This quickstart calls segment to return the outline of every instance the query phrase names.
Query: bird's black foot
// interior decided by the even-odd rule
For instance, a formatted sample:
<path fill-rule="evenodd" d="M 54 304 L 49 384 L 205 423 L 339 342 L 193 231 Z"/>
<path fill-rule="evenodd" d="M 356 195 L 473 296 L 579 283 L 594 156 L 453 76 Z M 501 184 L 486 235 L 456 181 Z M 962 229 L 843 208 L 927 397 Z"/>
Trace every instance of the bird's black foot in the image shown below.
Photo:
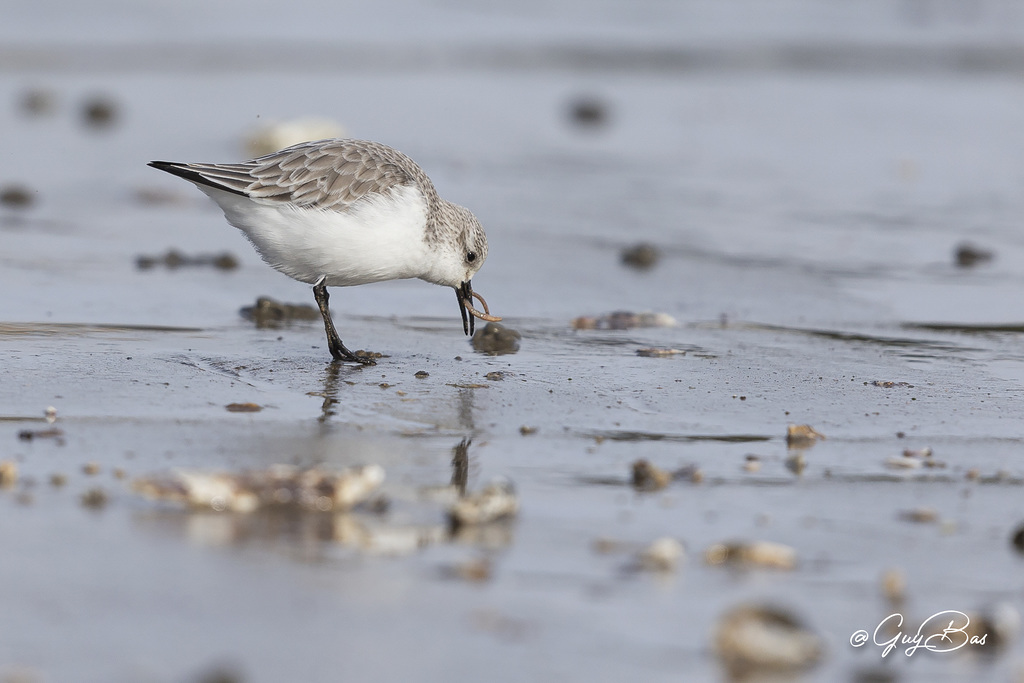
<path fill-rule="evenodd" d="M 356 362 L 367 366 L 377 364 L 373 358 L 367 355 L 357 355 L 345 347 L 337 332 L 330 314 L 328 303 L 329 297 L 324 277 L 313 286 L 314 295 L 323 319 L 330 352 L 335 361 Z"/>
<path fill-rule="evenodd" d="M 377 365 L 375 359 L 370 355 L 361 355 L 348 350 L 336 336 L 333 340 L 328 334 L 328 345 L 334 361 L 355 362 L 367 366 Z"/>

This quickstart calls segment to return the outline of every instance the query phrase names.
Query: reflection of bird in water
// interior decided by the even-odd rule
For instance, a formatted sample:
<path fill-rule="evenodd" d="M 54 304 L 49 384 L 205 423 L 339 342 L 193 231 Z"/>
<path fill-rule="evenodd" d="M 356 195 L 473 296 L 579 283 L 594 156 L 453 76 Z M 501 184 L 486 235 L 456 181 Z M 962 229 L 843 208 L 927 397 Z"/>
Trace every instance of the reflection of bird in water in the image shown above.
<path fill-rule="evenodd" d="M 323 400 L 321 408 L 321 414 L 317 420 L 321 423 L 325 423 L 336 414 L 334 407 L 339 401 L 338 396 L 338 385 L 340 374 L 340 365 L 332 363 L 327 366 L 324 381 L 324 388 L 323 393 L 311 392 L 311 395 L 317 395 L 322 396 Z"/>
<path fill-rule="evenodd" d="M 468 480 L 469 465 L 468 450 L 472 440 L 465 438 L 452 449 L 453 456 L 452 461 L 452 476 L 451 483 L 457 490 L 460 496 L 465 494 Z"/>

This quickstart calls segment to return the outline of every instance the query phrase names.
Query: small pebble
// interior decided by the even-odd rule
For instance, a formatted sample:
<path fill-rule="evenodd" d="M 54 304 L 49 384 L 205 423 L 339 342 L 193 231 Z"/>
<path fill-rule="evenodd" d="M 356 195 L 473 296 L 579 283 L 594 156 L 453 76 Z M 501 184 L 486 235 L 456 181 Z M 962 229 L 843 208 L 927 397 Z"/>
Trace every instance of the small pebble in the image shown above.
<path fill-rule="evenodd" d="M 240 265 L 236 257 L 230 253 L 187 255 L 175 249 L 170 249 L 165 254 L 155 256 L 141 255 L 136 258 L 136 267 L 140 270 L 148 270 L 160 265 L 172 270 L 184 267 L 201 267 L 210 266 L 220 270 L 234 270 Z M 290 305 L 282 304 L 265 297 L 262 309 L 261 300 L 257 300 L 256 308 L 250 319 L 256 319 L 261 315 L 268 318 L 273 316 L 275 311 L 271 310 L 275 305 L 283 307 Z M 316 319 L 307 313 L 301 319 Z M 246 312 L 254 309 L 242 308 L 242 314 L 246 317 Z M 299 306 L 303 309 L 311 309 L 320 314 L 310 306 Z M 297 313 L 292 317 L 299 317 Z"/>
<path fill-rule="evenodd" d="M 0 488 L 12 488 L 18 479 L 18 467 L 16 462 L 12 460 L 4 460 L 0 462 Z"/>
<path fill-rule="evenodd" d="M 797 555 L 795 549 L 783 544 L 763 541 L 753 542 L 735 542 L 714 544 L 705 551 L 705 561 L 711 566 L 727 564 L 745 566 L 754 566 L 787 570 L 795 569 L 797 562 Z"/>
<path fill-rule="evenodd" d="M 804 424 L 800 425 L 794 424 L 787 425 L 787 435 L 786 437 L 787 445 L 792 448 L 812 446 L 817 440 L 824 440 L 826 437 L 809 425 Z"/>
<path fill-rule="evenodd" d="M 662 489 L 669 484 L 672 479 L 672 474 L 658 468 L 645 459 L 636 460 L 632 465 L 632 476 L 631 481 L 634 488 L 639 491 L 654 491 Z"/>
<path fill-rule="evenodd" d="M 686 351 L 672 348 L 640 348 L 642 349 L 637 349 L 636 354 L 641 357 L 669 357 L 679 355 L 686 355 Z"/>
<path fill-rule="evenodd" d="M 515 354 L 520 348 L 521 334 L 517 331 L 494 322 L 489 322 L 481 329 L 476 331 L 471 341 L 473 348 L 478 352 L 495 355 Z"/>
<path fill-rule="evenodd" d="M 116 121 L 118 117 L 118 106 L 113 100 L 105 96 L 93 96 L 85 101 L 82 106 L 81 113 L 83 122 L 88 126 L 95 129 L 105 129 L 111 127 Z"/>
<path fill-rule="evenodd" d="M 793 671 L 806 668 L 818 662 L 823 655 L 824 647 L 821 638 L 811 631 L 788 611 L 774 606 L 762 605 L 744 605 L 731 610 L 720 619 L 714 631 L 714 650 L 733 680 L 744 680 L 752 674 L 763 676 L 766 671 Z"/>
<path fill-rule="evenodd" d="M 984 649 L 990 651 L 1004 648 L 1015 642 L 1021 628 L 1021 617 L 1015 606 L 1008 602 L 1002 602 L 968 614 L 970 621 L 965 630 L 966 634 L 979 639 L 985 637 Z"/>
<path fill-rule="evenodd" d="M 1011 540 L 1012 544 L 1018 553 L 1024 554 L 1024 523 L 1018 525 L 1011 535 Z"/>
<path fill-rule="evenodd" d="M 104 490 L 100 488 L 92 488 L 85 492 L 81 497 L 81 504 L 85 507 L 93 509 L 102 509 L 108 502 L 108 496 Z"/>
<path fill-rule="evenodd" d="M 492 562 L 487 557 L 482 557 L 469 560 L 455 565 L 447 569 L 446 574 L 452 577 L 472 582 L 481 582 L 489 580 L 492 576 L 493 572 Z"/>
<path fill-rule="evenodd" d="M 59 440 L 63 435 L 63 431 L 56 428 L 51 428 L 43 430 L 25 430 L 19 431 L 18 436 L 19 439 L 29 441 L 39 438 L 54 438 Z"/>
<path fill-rule="evenodd" d="M 241 308 L 239 312 L 242 317 L 253 322 L 260 329 L 277 329 L 288 325 L 296 321 L 310 321 L 319 320 L 321 317 L 318 309 L 310 305 L 283 303 L 269 297 L 258 297 L 254 305 Z"/>
<path fill-rule="evenodd" d="M 213 267 L 222 270 L 233 270 L 239 267 L 239 263 L 237 259 L 234 255 L 225 252 L 214 256 L 212 262 Z"/>
<path fill-rule="evenodd" d="M 906 596 L 907 579 L 905 574 L 902 569 L 896 568 L 891 568 L 884 571 L 880 580 L 882 594 L 890 603 L 897 604 L 903 602 Z"/>
<path fill-rule="evenodd" d="M 264 408 L 256 403 L 246 402 L 248 403 L 235 403 L 227 404 L 225 407 L 228 412 L 240 413 L 251 412 L 259 412 Z"/>
<path fill-rule="evenodd" d="M 19 185 L 7 185 L 0 188 L 0 205 L 10 208 L 19 209 L 23 209 L 27 208 L 33 204 L 35 199 L 34 193 L 27 187 Z"/>
<path fill-rule="evenodd" d="M 580 96 L 571 102 L 569 106 L 569 115 L 572 122 L 581 128 L 594 129 L 601 127 L 607 124 L 609 117 L 608 105 L 603 101 L 593 96 Z"/>
<path fill-rule="evenodd" d="M 56 110 L 57 98 L 53 92 L 44 89 L 34 88 L 23 93 L 21 98 L 20 105 L 21 110 L 26 114 L 32 116 L 40 116 L 52 114 Z"/>
<path fill-rule="evenodd" d="M 623 264 L 639 270 L 646 270 L 651 268 L 658 262 L 660 255 L 658 248 L 650 244 L 644 243 L 640 243 L 625 249 L 621 252 L 620 257 Z"/>
<path fill-rule="evenodd" d="M 627 544 L 617 540 L 609 538 L 598 538 L 592 542 L 591 547 L 592 551 L 598 554 L 605 555 L 613 554 L 621 552 L 627 547 Z"/>
<path fill-rule="evenodd" d="M 905 510 L 900 513 L 900 518 L 905 521 L 917 523 L 932 523 L 937 521 L 939 517 L 938 512 L 931 508 L 923 507 L 909 510 Z"/>
<path fill-rule="evenodd" d="M 670 537 L 664 537 L 656 540 L 639 553 L 637 557 L 639 567 L 648 571 L 667 572 L 675 570 L 684 557 L 684 548 L 678 540 Z"/>
<path fill-rule="evenodd" d="M 963 268 L 969 268 L 984 263 L 991 262 L 995 256 L 991 250 L 985 249 L 969 243 L 961 243 L 956 248 L 954 255 L 954 260 L 957 266 Z"/>
<path fill-rule="evenodd" d="M 82 466 L 83 473 L 89 476 L 93 476 L 99 473 L 101 469 L 99 464 L 95 462 L 89 462 Z"/>
<path fill-rule="evenodd" d="M 610 314 L 599 316 L 584 316 L 574 319 L 571 324 L 574 330 L 623 330 L 637 328 L 655 328 L 674 327 L 678 326 L 678 321 L 670 315 L 664 313 L 650 312 L 635 313 L 627 311 L 617 311 Z"/>
<path fill-rule="evenodd" d="M 922 461 L 916 458 L 900 457 L 890 457 L 885 462 L 886 466 L 892 469 L 917 469 L 922 467 Z"/>

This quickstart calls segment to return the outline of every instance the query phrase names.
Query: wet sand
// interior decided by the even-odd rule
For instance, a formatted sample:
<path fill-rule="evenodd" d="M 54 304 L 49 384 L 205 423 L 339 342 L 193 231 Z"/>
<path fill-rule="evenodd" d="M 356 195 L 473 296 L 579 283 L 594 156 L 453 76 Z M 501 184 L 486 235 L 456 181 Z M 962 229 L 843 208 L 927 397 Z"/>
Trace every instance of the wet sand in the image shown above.
<path fill-rule="evenodd" d="M 811 20 L 793 3 L 794 28 L 759 24 L 715 48 L 719 60 L 675 61 L 608 48 L 603 59 L 530 56 L 529 28 L 504 28 L 492 50 L 461 42 L 415 67 L 399 58 L 366 74 L 341 57 L 328 69 L 313 49 L 287 54 L 311 73 L 247 63 L 236 42 L 197 41 L 233 57 L 213 71 L 144 46 L 146 28 L 92 51 L 62 43 L 75 58 L 40 60 L 56 37 L 29 32 L 20 58 L 0 53 L 0 124 L 7 133 L 0 183 L 28 187 L 30 200 L 0 207 L 0 460 L 15 462 L 18 479 L 0 491 L 0 583 L 7 587 L 0 630 L 0 677 L 22 672 L 34 681 L 202 681 L 219 672 L 236 680 L 728 680 L 716 646 L 715 627 L 734 606 L 771 604 L 798 618 L 822 645 L 817 662 L 782 680 L 1015 680 L 1022 667 L 1019 631 L 1000 627 L 1006 645 L 941 653 L 850 646 L 851 636 L 896 612 L 915 625 L 939 611 L 1020 613 L 1019 552 L 1011 540 L 1020 523 L 1024 302 L 1022 92 L 1012 50 L 1021 44 L 1019 26 L 996 21 L 992 2 L 971 29 L 942 14 L 923 53 L 913 21 L 878 9 Z M 472 208 L 489 232 L 490 255 L 473 286 L 522 338 L 516 354 L 487 356 L 465 339 L 452 292 L 417 281 L 331 290 L 336 323 L 348 347 L 383 353 L 375 367 L 331 364 L 318 320 L 260 328 L 238 312 L 261 297 L 312 305 L 310 289 L 269 269 L 203 195 L 144 166 L 149 159 L 241 160 L 244 133 L 267 120 L 328 113 L 354 136 L 382 140 L 408 153 L 428 171 L 442 195 Z M 131 482 L 181 469 L 238 473 L 281 464 L 335 468 L 377 464 L 387 473 L 377 504 L 338 513 L 191 510 L 138 495 Z M 478 492 L 496 478 L 513 483 L 520 509 L 512 520 L 451 530 L 447 511 L 461 491 Z M 686 53 L 695 42 L 654 21 L 622 24 L 608 8 L 582 28 L 564 28 L 549 44 L 589 43 L 607 29 L 623 44 L 639 35 Z M 875 28 L 902 50 L 872 61 L 753 59 L 750 44 L 789 56 L 821 35 L 868 47 Z M 793 569 L 709 564 L 705 551 L 732 541 L 779 543 L 796 553 Z M 575 330 L 573 320 L 617 311 L 667 313 L 675 326 Z M 238 268 L 138 266 L 138 258 L 172 250 L 188 255 L 232 254 Z M 686 555 L 669 571 L 642 570 L 635 554 L 663 536 L 680 540 Z M 679 475 L 657 490 L 637 491 L 630 475 L 638 459 Z M 1000 58 L 919 68 L 906 54 L 961 54 L 964 46 Z M 100 93 L 116 112 L 101 128 L 81 123 L 83 102 Z M 622 251 L 642 242 L 655 246 L 659 258 L 646 270 L 622 262 Z M 33 88 L 53 94 L 50 114 L 29 114 L 18 105 Z M 968 268 L 956 264 L 955 250 L 966 241 L 994 254 Z M 825 440 L 788 445 L 789 424 L 810 424 Z M 729 23 L 706 7 L 699 21 L 725 35 Z M 477 31 L 489 20 L 439 8 Z M 386 55 L 389 38 L 371 32 L 366 40 Z M 109 62 L 95 54 L 140 55 Z"/>

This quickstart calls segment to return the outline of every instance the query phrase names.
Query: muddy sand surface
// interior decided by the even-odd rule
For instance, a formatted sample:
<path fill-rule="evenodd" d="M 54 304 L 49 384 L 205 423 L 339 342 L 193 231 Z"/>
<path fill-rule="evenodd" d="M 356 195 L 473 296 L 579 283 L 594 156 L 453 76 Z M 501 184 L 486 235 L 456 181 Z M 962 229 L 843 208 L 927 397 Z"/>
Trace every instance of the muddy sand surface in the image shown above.
<path fill-rule="evenodd" d="M 1024 379 L 1024 133 L 1020 18 L 1004 3 L 979 3 L 972 19 L 920 2 L 925 18 L 880 3 L 810 13 L 808 3 L 781 3 L 770 17 L 746 3 L 729 3 L 750 22 L 739 27 L 718 4 L 645 2 L 628 19 L 607 5 L 579 24 L 568 2 L 545 9 L 402 6 L 411 19 L 395 27 L 364 13 L 363 52 L 316 28 L 308 45 L 294 26 L 248 16 L 222 37 L 205 22 L 129 13 L 117 37 L 80 39 L 70 19 L 46 23 L 29 8 L 3 32 L 12 46 L 0 51 L 0 195 L 0 532 L 4 619 L 0 620 L 0 681 L 535 680 L 1018 680 L 1024 667 L 1020 639 L 1024 428 L 1019 411 Z M 385 141 L 417 159 L 446 198 L 471 207 L 489 232 L 490 257 L 473 283 L 519 344 L 514 354 L 481 353 L 464 335 L 452 292 L 414 280 L 331 291 L 335 321 L 348 347 L 382 353 L 375 367 L 331 363 L 318 319 L 256 321 L 239 313 L 264 296 L 299 307 L 314 304 L 310 289 L 271 270 L 195 188 L 145 167 L 147 160 L 242 160 L 245 134 L 270 120 L 330 115 L 353 136 Z M 946 609 L 970 616 L 977 643 L 946 652 L 851 644 L 860 630 L 885 642 L 897 633 L 876 625 L 898 612 L 908 633 Z M 292 479 L 253 494 L 239 478 L 351 472 L 371 464 L 385 479 L 354 507 L 318 492 L 301 505 Z M 454 508 L 496 483 L 515 503 L 496 521 L 453 521 Z M 194 504 L 143 496 L 147 482 L 169 482 Z M 437 28 L 447 47 L 416 39 L 416 23 Z M 282 32 L 257 59 L 246 42 Z M 116 15 L 103 2 L 81 32 Z M 809 425 L 811 439 L 786 439 L 789 425 Z"/>

